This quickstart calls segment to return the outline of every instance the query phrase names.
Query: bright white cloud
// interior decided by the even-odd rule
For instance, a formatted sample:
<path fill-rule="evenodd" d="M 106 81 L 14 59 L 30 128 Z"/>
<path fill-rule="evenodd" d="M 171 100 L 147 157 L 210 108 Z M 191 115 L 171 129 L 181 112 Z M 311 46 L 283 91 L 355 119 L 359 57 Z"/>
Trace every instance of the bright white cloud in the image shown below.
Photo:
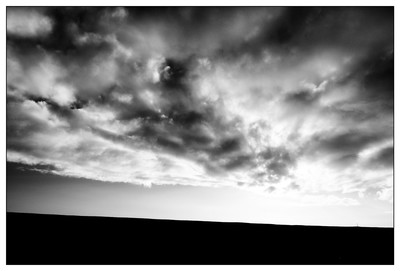
<path fill-rule="evenodd" d="M 12 34 L 18 36 L 29 38 L 42 37 L 50 34 L 53 28 L 53 21 L 47 16 L 38 10 L 36 10 L 25 8 L 7 8 L 7 33 Z"/>
<path fill-rule="evenodd" d="M 393 203 L 393 188 L 383 188 L 383 189 L 377 192 L 378 198 L 381 200 L 385 201 L 389 201 Z"/>

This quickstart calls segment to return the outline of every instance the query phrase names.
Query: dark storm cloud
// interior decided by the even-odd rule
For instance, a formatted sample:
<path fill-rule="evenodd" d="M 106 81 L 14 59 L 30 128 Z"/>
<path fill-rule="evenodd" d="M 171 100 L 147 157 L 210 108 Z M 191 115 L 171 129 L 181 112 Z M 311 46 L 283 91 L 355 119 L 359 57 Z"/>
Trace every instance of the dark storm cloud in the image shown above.
<path fill-rule="evenodd" d="M 393 8 L 250 8 L 173 8 L 56 8 L 9 8 L 7 15 L 7 147 L 9 160 L 32 164 L 38 163 L 54 165 L 60 174 L 103 180 L 151 183 L 176 183 L 197 185 L 238 184 L 248 188 L 262 186 L 263 190 L 308 192 L 314 190 L 320 168 L 334 168 L 338 171 L 320 185 L 321 191 L 345 191 L 344 185 L 332 190 L 345 178 L 354 177 L 367 163 L 380 164 L 378 174 L 386 177 L 391 158 L 388 148 L 392 139 L 394 86 Z"/>

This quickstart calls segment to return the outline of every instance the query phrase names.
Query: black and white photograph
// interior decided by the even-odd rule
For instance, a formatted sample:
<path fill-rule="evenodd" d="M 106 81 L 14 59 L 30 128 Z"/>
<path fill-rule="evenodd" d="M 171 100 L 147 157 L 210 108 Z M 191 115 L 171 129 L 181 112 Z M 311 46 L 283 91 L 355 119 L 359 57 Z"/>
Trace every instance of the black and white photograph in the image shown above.
<path fill-rule="evenodd" d="M 6 265 L 394 265 L 394 35 L 395 7 L 390 6 L 44 6 L 7 6 L 6 11 L 6 128 L 6 241 Z"/>

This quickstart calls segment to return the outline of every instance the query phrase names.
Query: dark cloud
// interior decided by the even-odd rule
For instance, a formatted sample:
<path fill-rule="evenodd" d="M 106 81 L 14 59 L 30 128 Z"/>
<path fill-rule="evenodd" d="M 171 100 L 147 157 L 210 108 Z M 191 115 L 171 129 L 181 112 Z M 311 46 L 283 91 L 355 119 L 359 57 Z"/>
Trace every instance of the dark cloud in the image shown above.
<path fill-rule="evenodd" d="M 186 130 L 188 131 L 184 131 L 181 135 L 184 142 L 188 145 L 208 145 L 214 141 L 214 138 L 210 135 L 201 130 Z"/>
<path fill-rule="evenodd" d="M 253 157 L 249 155 L 240 155 L 230 159 L 227 163 L 223 165 L 224 168 L 228 170 L 232 170 L 238 168 L 248 166 L 253 166 L 254 164 Z"/>
<path fill-rule="evenodd" d="M 174 140 L 174 138 L 162 137 L 157 137 L 156 142 L 159 145 L 166 148 L 167 149 L 173 150 L 175 152 L 179 153 L 184 151 L 185 149 L 183 143 L 178 140 Z"/>
<path fill-rule="evenodd" d="M 168 115 L 176 124 L 191 128 L 192 126 L 200 123 L 205 120 L 205 116 L 204 115 L 200 113 L 195 111 L 182 112 L 176 111 L 178 110 L 174 110 Z"/>
<path fill-rule="evenodd" d="M 178 91 L 185 91 L 186 87 L 185 80 L 187 77 L 188 70 L 186 69 L 187 63 L 170 58 L 167 58 L 164 63 L 159 69 L 160 74 L 163 85 L 167 90 Z"/>
<path fill-rule="evenodd" d="M 71 109 L 81 109 L 87 105 L 88 103 L 88 101 L 86 100 L 76 100 L 75 102 L 71 103 L 70 108 Z"/>
<path fill-rule="evenodd" d="M 342 154 L 332 160 L 333 165 L 335 166 L 339 166 L 339 168 L 343 168 L 353 164 L 353 163 L 357 162 L 357 161 L 359 158 L 358 154 L 352 153 L 348 154 Z"/>
<path fill-rule="evenodd" d="M 365 8 L 338 7 L 330 8 L 317 7 L 311 8 L 305 8 L 287 8 L 276 21 L 272 29 L 265 34 L 263 38 L 264 42 L 271 42 L 283 47 L 290 48 L 296 46 L 300 49 L 312 49 L 323 46 L 350 47 L 354 48 L 361 47 L 366 47 L 366 43 L 378 44 L 383 43 L 389 43 L 394 40 L 392 39 L 393 23 L 393 9 L 381 7 L 377 9 Z M 356 35 L 366 29 L 371 31 L 362 35 Z"/>
<path fill-rule="evenodd" d="M 241 140 L 238 138 L 226 138 L 221 141 L 215 151 L 216 156 L 217 155 L 221 155 L 233 152 L 239 150 L 241 147 Z"/>
<path fill-rule="evenodd" d="M 260 175 L 268 182 L 278 182 L 282 177 L 286 177 L 290 176 L 290 169 L 293 169 L 296 163 L 296 160 L 293 154 L 290 154 L 288 150 L 283 147 L 270 147 L 260 153 L 256 156 L 261 160 L 261 165 L 265 168 L 265 172 Z"/>
<path fill-rule="evenodd" d="M 377 154 L 368 161 L 367 166 L 372 167 L 380 167 L 393 168 L 394 154 L 394 148 L 392 147 L 387 147 L 382 149 L 377 153 Z"/>
<path fill-rule="evenodd" d="M 318 100 L 319 95 L 318 93 L 314 93 L 308 90 L 299 90 L 301 91 L 294 92 L 287 95 L 286 100 L 286 101 L 292 105 L 303 107 L 305 107 L 310 106 Z"/>
<path fill-rule="evenodd" d="M 330 153 L 343 155 L 343 157 L 350 157 L 347 155 L 355 155 L 367 146 L 373 143 L 381 141 L 387 138 L 388 135 L 385 135 L 385 133 L 364 132 L 355 130 L 349 130 L 349 131 L 333 134 L 332 133 L 320 135 L 316 135 L 311 142 L 311 149 L 315 153 L 325 152 Z"/>
<path fill-rule="evenodd" d="M 276 44 L 283 45 L 288 44 L 294 41 L 294 39 L 303 33 L 308 30 L 309 26 L 316 22 L 320 18 L 322 10 L 321 8 L 311 8 L 307 9 L 303 8 L 287 8 L 283 13 L 275 22 L 273 28 L 269 31 L 265 33 L 263 39 L 267 42 L 271 42 Z"/>
<path fill-rule="evenodd" d="M 366 63 L 364 69 L 364 77 L 361 81 L 364 89 L 367 93 L 363 93 L 363 97 L 369 99 L 374 100 L 378 99 L 387 101 L 388 110 L 393 109 L 394 95 L 394 59 L 393 50 L 382 53 L 374 58 L 370 63 Z"/>

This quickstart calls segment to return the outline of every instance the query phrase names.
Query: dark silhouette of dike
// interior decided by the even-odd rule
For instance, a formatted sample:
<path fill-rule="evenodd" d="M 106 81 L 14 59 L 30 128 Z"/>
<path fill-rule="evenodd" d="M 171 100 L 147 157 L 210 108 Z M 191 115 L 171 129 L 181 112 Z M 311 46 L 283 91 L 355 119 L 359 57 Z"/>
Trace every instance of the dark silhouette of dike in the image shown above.
<path fill-rule="evenodd" d="M 167 220 L 50 215 L 35 214 L 7 213 L 7 242 L 6 254 L 7 264 L 136 264 L 250 264 L 270 265 L 281 264 L 394 264 L 394 228 L 388 228 L 301 226 L 295 226 L 237 223 L 207 222 Z"/>

